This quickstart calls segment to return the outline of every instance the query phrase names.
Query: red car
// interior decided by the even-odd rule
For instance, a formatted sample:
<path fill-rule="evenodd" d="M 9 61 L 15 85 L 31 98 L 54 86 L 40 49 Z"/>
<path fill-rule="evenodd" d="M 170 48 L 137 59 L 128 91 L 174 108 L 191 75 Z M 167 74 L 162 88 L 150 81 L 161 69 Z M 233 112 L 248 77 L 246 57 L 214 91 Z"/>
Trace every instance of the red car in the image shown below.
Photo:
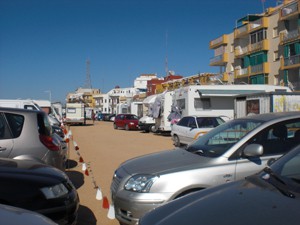
<path fill-rule="evenodd" d="M 118 114 L 115 118 L 113 126 L 114 126 L 114 129 L 123 128 L 126 130 L 135 130 L 139 129 L 138 126 L 138 122 L 139 120 L 137 116 L 133 114 Z"/>

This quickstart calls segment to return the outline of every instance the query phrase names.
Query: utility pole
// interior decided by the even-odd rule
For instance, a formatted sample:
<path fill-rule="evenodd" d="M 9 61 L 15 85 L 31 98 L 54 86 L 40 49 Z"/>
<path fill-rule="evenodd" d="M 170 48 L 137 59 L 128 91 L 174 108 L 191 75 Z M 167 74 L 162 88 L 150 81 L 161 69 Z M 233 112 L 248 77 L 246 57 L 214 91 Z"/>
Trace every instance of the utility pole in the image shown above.
<path fill-rule="evenodd" d="M 90 69 L 90 61 L 89 58 L 86 62 L 86 82 L 84 87 L 90 89 L 92 88 L 91 82 Z"/>

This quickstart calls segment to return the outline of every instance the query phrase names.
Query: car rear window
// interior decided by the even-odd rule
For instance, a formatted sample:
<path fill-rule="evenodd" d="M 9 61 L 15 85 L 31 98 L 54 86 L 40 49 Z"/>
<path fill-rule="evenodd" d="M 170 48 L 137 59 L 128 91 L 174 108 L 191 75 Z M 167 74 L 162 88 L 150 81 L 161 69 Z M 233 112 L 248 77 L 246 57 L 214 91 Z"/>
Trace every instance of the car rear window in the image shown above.
<path fill-rule="evenodd" d="M 16 138 L 20 136 L 23 128 L 24 122 L 24 116 L 17 114 L 5 113 L 5 115 L 13 136 L 13 138 Z"/>
<path fill-rule="evenodd" d="M 38 113 L 37 116 L 38 124 L 38 128 L 39 134 L 46 135 L 48 136 L 51 135 L 52 130 L 47 115 L 42 113 Z"/>

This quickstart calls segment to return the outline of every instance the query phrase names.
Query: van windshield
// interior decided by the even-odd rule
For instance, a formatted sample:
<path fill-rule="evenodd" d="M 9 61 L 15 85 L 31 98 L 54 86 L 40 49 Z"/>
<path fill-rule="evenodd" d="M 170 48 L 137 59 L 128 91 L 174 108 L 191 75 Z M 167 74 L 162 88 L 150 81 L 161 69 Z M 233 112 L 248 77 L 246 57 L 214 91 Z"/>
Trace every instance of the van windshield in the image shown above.
<path fill-rule="evenodd" d="M 223 124 L 215 128 L 189 145 L 186 148 L 187 151 L 209 157 L 217 157 L 223 154 L 230 148 L 244 137 L 248 133 L 263 123 L 263 121 L 261 121 L 250 119 L 240 119 L 238 120 L 233 120 Z"/>

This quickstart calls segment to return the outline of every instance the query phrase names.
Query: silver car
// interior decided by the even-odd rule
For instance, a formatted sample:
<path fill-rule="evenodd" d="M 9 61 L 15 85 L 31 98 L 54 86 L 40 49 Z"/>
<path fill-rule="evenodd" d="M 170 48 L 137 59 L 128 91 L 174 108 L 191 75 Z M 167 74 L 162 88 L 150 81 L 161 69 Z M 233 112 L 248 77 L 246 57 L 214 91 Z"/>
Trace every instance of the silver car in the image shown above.
<path fill-rule="evenodd" d="M 123 163 L 115 172 L 111 186 L 111 194 L 117 218 L 121 224 L 138 224 L 140 218 L 146 213 L 174 199 L 199 190 L 233 181 L 239 180 L 264 168 L 267 161 L 271 158 L 277 158 L 300 142 L 294 137 L 297 130 L 300 129 L 300 112 L 287 112 L 285 113 L 274 113 L 257 115 L 233 120 L 223 124 L 215 128 L 189 145 L 184 149 L 178 148 L 131 159 Z"/>
<path fill-rule="evenodd" d="M 29 110 L 12 108 L 0 108 L 0 157 L 4 158 L 21 159 L 26 159 L 38 161 L 58 168 L 64 171 L 67 158 L 67 151 L 65 143 L 63 143 L 61 138 L 57 135 L 53 133 L 52 128 L 49 122 L 47 115 L 42 111 Z"/>

